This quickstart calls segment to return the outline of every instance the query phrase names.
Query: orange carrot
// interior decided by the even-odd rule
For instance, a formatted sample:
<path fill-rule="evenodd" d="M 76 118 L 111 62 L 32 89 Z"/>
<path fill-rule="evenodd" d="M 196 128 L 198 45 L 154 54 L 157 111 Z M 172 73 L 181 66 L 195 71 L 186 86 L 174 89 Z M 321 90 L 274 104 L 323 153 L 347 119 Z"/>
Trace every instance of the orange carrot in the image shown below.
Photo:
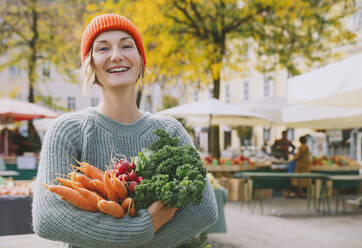
<path fill-rule="evenodd" d="M 70 180 L 59 177 L 57 177 L 56 180 L 62 185 L 67 187 L 74 188 L 73 185 L 72 181 Z M 75 185 L 78 186 L 82 186 L 79 184 Z"/>
<path fill-rule="evenodd" d="M 122 218 L 125 214 L 125 212 L 123 208 L 117 203 L 113 201 L 101 200 L 99 200 L 98 203 L 98 207 L 100 210 L 100 211 L 104 213 L 112 216 L 116 218 Z"/>
<path fill-rule="evenodd" d="M 112 178 L 111 180 L 109 172 L 107 169 L 104 174 L 103 182 L 104 182 L 108 200 L 117 202 L 118 201 L 118 197 L 116 192 L 113 190 L 112 183 Z"/>
<path fill-rule="evenodd" d="M 103 178 L 104 172 L 98 168 L 86 162 L 82 162 L 76 161 L 80 166 L 81 167 L 76 167 L 87 176 L 92 179 L 97 179 L 101 181 L 103 180 Z"/>
<path fill-rule="evenodd" d="M 69 187 L 64 186 L 60 185 L 50 185 L 48 186 L 44 184 L 42 185 L 52 192 L 57 194 L 61 196 L 61 198 L 65 200 L 74 206 L 78 207 L 80 209 L 87 211 L 94 212 L 98 212 L 98 209 L 91 204 L 84 196 L 77 191 Z"/>
<path fill-rule="evenodd" d="M 98 210 L 98 200 L 101 199 L 103 200 L 103 198 L 97 194 L 97 193 L 81 187 L 78 187 L 76 190 L 84 197 Z"/>
<path fill-rule="evenodd" d="M 92 180 L 91 181 L 92 186 L 96 189 L 97 193 L 98 192 L 104 197 L 108 196 L 107 195 L 106 187 L 104 183 L 102 183 L 104 182 L 97 179 L 94 179 Z"/>
<path fill-rule="evenodd" d="M 115 174 L 112 174 L 112 184 L 113 192 L 114 190 L 117 194 L 119 199 L 123 201 L 127 196 L 128 192 L 127 193 L 127 189 L 125 185 L 120 179 L 115 176 Z"/>
<path fill-rule="evenodd" d="M 136 211 L 134 202 L 133 198 L 127 197 L 122 203 L 122 208 L 126 210 L 127 211 L 127 215 L 133 216 L 132 217 L 136 215 Z"/>
<path fill-rule="evenodd" d="M 92 191 L 96 190 L 93 185 L 92 186 L 91 180 L 90 178 L 80 173 L 75 172 L 71 172 L 75 174 L 74 177 L 75 175 L 75 181 L 78 182 L 85 188 Z"/>

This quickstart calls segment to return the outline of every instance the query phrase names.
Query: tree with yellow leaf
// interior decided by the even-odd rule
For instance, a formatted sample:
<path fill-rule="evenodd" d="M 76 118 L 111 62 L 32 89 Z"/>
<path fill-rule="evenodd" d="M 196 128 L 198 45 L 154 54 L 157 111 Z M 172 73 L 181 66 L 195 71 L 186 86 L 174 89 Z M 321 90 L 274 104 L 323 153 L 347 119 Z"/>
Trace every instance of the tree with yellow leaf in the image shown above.
<path fill-rule="evenodd" d="M 83 6 L 80 0 L 55 1 L 35 0 L 0 0 L 0 54 L 1 58 L 0 65 L 0 71 L 11 66 L 15 66 L 21 69 L 27 73 L 29 90 L 28 97 L 29 102 L 35 102 L 34 89 L 35 85 L 40 79 L 39 72 L 41 68 L 47 65 L 56 67 L 58 72 L 68 75 L 71 80 L 76 81 L 76 70 L 79 66 L 79 38 L 82 26 L 80 20 Z"/>

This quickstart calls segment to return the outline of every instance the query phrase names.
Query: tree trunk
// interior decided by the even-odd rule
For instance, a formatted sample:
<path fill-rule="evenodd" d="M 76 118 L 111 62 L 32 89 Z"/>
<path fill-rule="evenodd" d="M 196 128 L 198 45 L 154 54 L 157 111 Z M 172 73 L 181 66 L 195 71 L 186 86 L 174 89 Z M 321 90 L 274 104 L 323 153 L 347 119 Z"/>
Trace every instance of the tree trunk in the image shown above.
<path fill-rule="evenodd" d="M 217 125 L 215 126 L 211 126 L 210 129 L 209 144 L 210 150 L 210 154 L 214 157 L 218 159 L 220 158 L 220 151 L 219 132 L 219 126 Z M 220 77 L 218 78 L 213 80 L 213 86 L 214 84 L 213 93 L 213 97 L 217 99 L 219 99 L 220 89 Z"/>
<path fill-rule="evenodd" d="M 31 55 L 28 61 L 28 70 L 29 90 L 28 101 L 32 103 L 34 103 L 34 87 L 36 79 L 36 71 L 37 49 L 37 44 L 39 36 L 37 22 L 38 24 L 38 14 L 36 8 L 37 2 L 36 0 L 32 0 L 31 4 L 32 10 L 32 38 L 29 42 L 29 46 L 31 54 Z"/>
<path fill-rule="evenodd" d="M 31 4 L 32 10 L 32 38 L 29 43 L 29 46 L 31 54 L 28 61 L 28 70 L 29 90 L 28 101 L 32 103 L 34 103 L 34 86 L 36 82 L 36 75 L 37 45 L 36 47 L 38 40 L 39 36 L 38 31 L 38 14 L 36 8 L 37 2 L 36 0 L 32 0 Z M 30 126 L 34 125 L 31 119 L 29 122 L 28 120 L 28 130 L 30 130 Z"/>

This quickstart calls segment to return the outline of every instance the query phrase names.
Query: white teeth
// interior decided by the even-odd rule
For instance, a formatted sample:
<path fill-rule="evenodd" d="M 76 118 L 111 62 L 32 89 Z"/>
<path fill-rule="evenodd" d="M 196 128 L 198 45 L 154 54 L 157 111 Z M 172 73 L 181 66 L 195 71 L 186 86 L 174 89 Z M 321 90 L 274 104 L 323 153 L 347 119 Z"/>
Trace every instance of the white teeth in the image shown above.
<path fill-rule="evenodd" d="M 113 72 L 121 72 L 126 71 L 129 69 L 127 68 L 116 68 L 108 70 L 108 72 L 112 73 Z"/>

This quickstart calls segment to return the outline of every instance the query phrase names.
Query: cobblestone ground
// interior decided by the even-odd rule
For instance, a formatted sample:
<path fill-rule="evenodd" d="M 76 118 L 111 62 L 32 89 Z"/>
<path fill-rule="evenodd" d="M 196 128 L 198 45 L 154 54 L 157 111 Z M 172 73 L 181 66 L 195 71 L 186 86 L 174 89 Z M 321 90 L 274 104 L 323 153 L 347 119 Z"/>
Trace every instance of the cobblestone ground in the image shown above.
<path fill-rule="evenodd" d="M 215 248 L 257 248 L 261 247 L 276 248 L 306 248 L 340 248 L 344 247 L 353 248 L 362 248 L 362 242 L 361 236 L 362 230 L 362 209 L 353 208 L 348 205 L 345 213 L 335 213 L 335 202 L 332 198 L 331 205 L 331 215 L 306 208 L 306 199 L 297 199 L 273 198 L 264 201 L 263 215 L 258 204 L 252 209 L 240 205 L 240 203 L 228 201 L 224 209 L 227 228 L 227 233 L 212 233 L 208 235 L 208 242 Z"/>

